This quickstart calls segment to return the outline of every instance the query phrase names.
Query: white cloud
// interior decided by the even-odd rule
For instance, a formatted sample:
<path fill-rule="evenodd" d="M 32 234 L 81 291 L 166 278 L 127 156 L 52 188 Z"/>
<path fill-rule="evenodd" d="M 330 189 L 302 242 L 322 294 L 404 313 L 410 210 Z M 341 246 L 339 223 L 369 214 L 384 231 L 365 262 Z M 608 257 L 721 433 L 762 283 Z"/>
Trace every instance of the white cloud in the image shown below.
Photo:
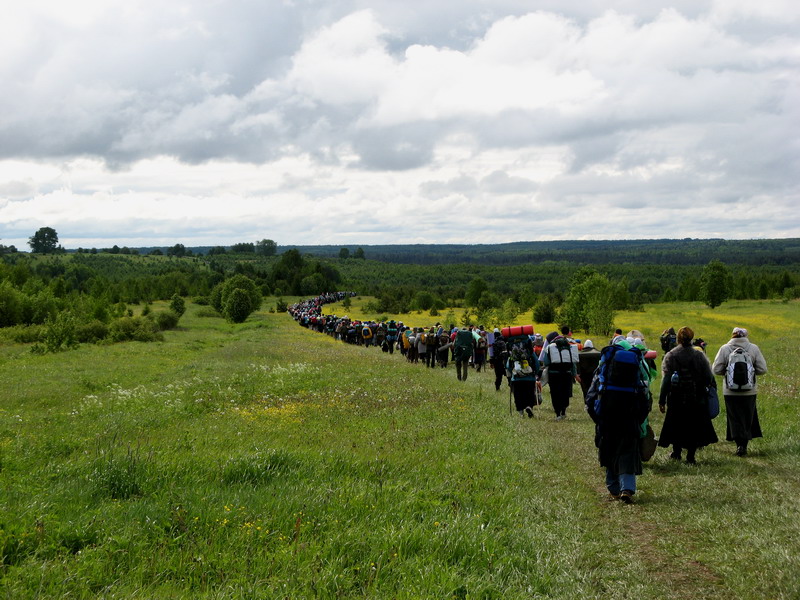
<path fill-rule="evenodd" d="M 509 240 L 543 237 L 663 237 L 665 228 L 690 229 L 685 235 L 737 237 L 800 235 L 797 210 L 800 149 L 789 132 L 800 129 L 800 10 L 787 1 L 633 3 L 626 1 L 566 2 L 517 0 L 403 3 L 336 0 L 323 6 L 288 2 L 159 4 L 147 0 L 58 5 L 43 1 L 23 4 L 0 25 L 0 238 L 20 246 L 39 226 L 54 226 L 62 237 L 133 246 L 136 241 L 224 243 L 269 237 L 282 243 L 472 241 L 488 222 Z"/>

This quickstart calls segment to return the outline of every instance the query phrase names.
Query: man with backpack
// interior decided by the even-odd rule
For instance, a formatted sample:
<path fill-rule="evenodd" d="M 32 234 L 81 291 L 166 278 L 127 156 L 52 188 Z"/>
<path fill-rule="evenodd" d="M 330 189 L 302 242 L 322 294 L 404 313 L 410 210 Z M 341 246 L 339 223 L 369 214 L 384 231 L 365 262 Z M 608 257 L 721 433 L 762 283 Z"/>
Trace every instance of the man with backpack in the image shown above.
<path fill-rule="evenodd" d="M 459 381 L 466 381 L 468 376 L 469 368 L 469 362 L 472 356 L 476 341 L 472 331 L 467 328 L 459 329 L 455 327 L 455 335 L 453 343 L 453 359 L 456 365 L 457 376 Z"/>
<path fill-rule="evenodd" d="M 577 366 L 579 362 L 577 345 L 573 343 L 569 336 L 571 332 L 567 326 L 561 328 L 561 335 L 557 335 L 543 350 L 543 363 L 547 370 L 547 382 L 550 387 L 551 398 L 557 421 L 563 420 L 566 416 L 566 412 L 572 392 L 573 384 L 578 378 Z"/>
<path fill-rule="evenodd" d="M 499 328 L 494 328 L 494 339 L 492 347 L 492 364 L 495 374 L 495 385 L 496 391 L 499 391 L 503 380 L 506 374 L 506 364 L 509 357 L 509 351 L 505 340 Z"/>
<path fill-rule="evenodd" d="M 652 399 L 649 387 L 651 374 L 641 351 L 623 338 L 617 337 L 614 344 L 603 348 L 599 365 L 586 398 L 586 410 L 596 425 L 595 438 L 600 465 L 606 469 L 606 485 L 612 499 L 618 499 L 628 504 L 633 502 L 633 496 L 636 492 L 636 476 L 642 473 L 641 441 L 652 404 Z"/>
<path fill-rule="evenodd" d="M 678 345 L 677 336 L 675 331 L 672 326 L 664 331 L 660 337 L 660 342 L 662 350 L 666 353 L 670 351 Z"/>
<path fill-rule="evenodd" d="M 748 332 L 745 328 L 734 327 L 731 340 L 720 348 L 711 367 L 714 374 L 723 376 L 723 391 L 726 408 L 727 428 L 726 440 L 736 442 L 736 456 L 746 457 L 748 444 L 751 439 L 762 436 L 756 405 L 757 391 L 757 376 L 767 373 L 767 364 L 759 348 L 748 340 Z"/>

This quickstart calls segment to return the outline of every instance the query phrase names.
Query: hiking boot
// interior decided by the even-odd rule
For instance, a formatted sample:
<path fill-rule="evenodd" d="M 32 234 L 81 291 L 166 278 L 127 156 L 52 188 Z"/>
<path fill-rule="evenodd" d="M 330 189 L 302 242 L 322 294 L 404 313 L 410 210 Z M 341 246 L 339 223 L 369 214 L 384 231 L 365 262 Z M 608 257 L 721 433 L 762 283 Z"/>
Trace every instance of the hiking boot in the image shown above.
<path fill-rule="evenodd" d="M 615 501 L 620 499 L 620 494 L 618 493 L 609 492 L 609 501 Z"/>
<path fill-rule="evenodd" d="M 528 417 L 531 418 L 534 416 L 532 409 L 530 407 L 526 407 L 524 410 Z"/>
<path fill-rule="evenodd" d="M 736 452 L 735 451 L 736 456 L 743 457 L 747 455 L 747 450 L 745 446 L 738 446 Z"/>
<path fill-rule="evenodd" d="M 619 497 L 621 501 L 625 503 L 626 504 L 632 504 L 633 502 L 633 492 L 629 490 L 622 490 Z"/>
<path fill-rule="evenodd" d="M 672 452 L 669 456 L 670 459 L 675 460 L 681 460 L 681 453 L 679 452 Z"/>

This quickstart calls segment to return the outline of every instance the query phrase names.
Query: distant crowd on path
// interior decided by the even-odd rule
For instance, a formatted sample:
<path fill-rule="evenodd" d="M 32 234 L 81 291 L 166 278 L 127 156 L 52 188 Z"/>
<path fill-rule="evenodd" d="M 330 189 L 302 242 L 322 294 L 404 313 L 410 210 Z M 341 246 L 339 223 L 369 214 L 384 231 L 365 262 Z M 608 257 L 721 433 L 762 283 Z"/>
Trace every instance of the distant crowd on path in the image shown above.
<path fill-rule="evenodd" d="M 696 451 L 718 441 L 712 421 L 719 412 L 715 374 L 723 377 L 723 395 L 726 408 L 726 440 L 736 442 L 736 456 L 745 457 L 751 440 L 762 436 L 757 409 L 757 377 L 767 373 L 767 364 L 759 348 L 749 341 L 747 329 L 734 327 L 730 341 L 721 346 L 712 364 L 706 356 L 706 343 L 688 327 L 666 329 L 660 337 L 661 348 L 665 353 L 661 366 L 663 376 L 658 399 L 659 410 L 666 415 L 657 441 L 648 420 L 653 402 L 650 387 L 659 374 L 655 360 L 657 352 L 647 347 L 643 333 L 634 329 L 624 335 L 619 328 L 609 343 L 599 350 L 591 340 L 576 340 L 567 326 L 544 337 L 533 332 L 533 326 L 498 328 L 442 326 L 410 327 L 399 321 L 362 321 L 322 314 L 324 304 L 341 301 L 355 292 L 325 294 L 290 306 L 288 312 L 301 325 L 347 343 L 379 348 L 388 353 L 400 352 L 411 363 L 420 363 L 429 368 L 446 368 L 452 360 L 459 381 L 466 381 L 470 368 L 480 372 L 489 364 L 495 374 L 495 389 L 499 391 L 506 379 L 518 414 L 534 417 L 534 408 L 542 403 L 542 385 L 549 385 L 556 421 L 565 420 L 575 382 L 581 385 L 585 409 L 595 424 L 595 439 L 600 465 L 606 469 L 606 484 L 610 497 L 630 504 L 636 491 L 636 476 L 642 474 L 642 462 L 649 459 L 657 446 L 673 449 L 669 458 L 681 461 L 684 448 L 688 464 L 696 464 Z"/>

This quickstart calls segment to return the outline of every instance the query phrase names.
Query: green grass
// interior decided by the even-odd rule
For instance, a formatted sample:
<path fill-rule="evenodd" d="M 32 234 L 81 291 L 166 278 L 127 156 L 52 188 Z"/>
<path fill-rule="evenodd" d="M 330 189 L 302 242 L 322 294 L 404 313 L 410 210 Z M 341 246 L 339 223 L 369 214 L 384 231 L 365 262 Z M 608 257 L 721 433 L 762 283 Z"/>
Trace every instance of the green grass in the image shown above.
<path fill-rule="evenodd" d="M 428 370 L 377 350 L 348 346 L 297 326 L 287 315 L 262 312 L 235 327 L 191 304 L 176 331 L 166 332 L 165 342 L 87 346 L 57 355 L 34 356 L 22 345 L 0 345 L 0 589 L 7 598 L 336 598 L 792 598 L 800 596 L 800 435 L 798 431 L 798 368 L 789 342 L 798 329 L 797 303 L 727 303 L 711 312 L 700 305 L 656 305 L 644 312 L 618 314 L 619 327 L 643 329 L 652 346 L 663 328 L 688 324 L 709 342 L 710 358 L 735 324 L 749 328 L 770 364 L 758 398 L 765 438 L 754 442 L 748 459 L 734 458 L 732 444 L 721 442 L 698 453 L 698 467 L 671 463 L 662 449 L 646 467 L 634 506 L 608 503 L 593 445 L 593 427 L 575 397 L 566 422 L 554 423 L 547 399 L 533 420 L 509 416 L 507 391 L 495 393 L 490 373 L 472 373 L 466 385 L 457 382 L 453 370 Z M 724 413 L 714 423 L 724 439 Z M 658 433 L 662 415 L 650 417 Z"/>

